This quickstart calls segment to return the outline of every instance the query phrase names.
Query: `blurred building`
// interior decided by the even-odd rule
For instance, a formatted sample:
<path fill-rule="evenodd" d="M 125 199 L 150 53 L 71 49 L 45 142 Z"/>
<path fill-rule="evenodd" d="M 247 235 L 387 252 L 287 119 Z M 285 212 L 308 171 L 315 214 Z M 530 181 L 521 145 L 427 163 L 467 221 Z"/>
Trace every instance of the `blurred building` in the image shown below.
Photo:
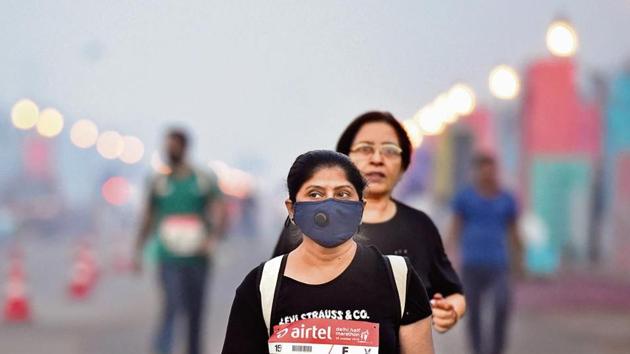
<path fill-rule="evenodd" d="M 606 213 L 605 218 L 608 228 L 604 230 L 608 243 L 605 248 L 615 266 L 621 269 L 630 269 L 630 225 L 629 214 L 630 216 L 630 72 L 626 72 L 617 76 L 613 81 L 605 113 L 605 136 L 604 145 L 605 151 L 604 166 L 604 190 L 606 203 L 605 207 Z"/>
<path fill-rule="evenodd" d="M 500 161 L 506 186 L 515 190 L 519 196 L 523 218 L 522 222 L 527 252 L 526 258 L 529 271 L 541 275 L 551 275 L 565 267 L 595 264 L 618 269 L 630 269 L 630 263 L 625 256 L 630 251 L 630 184 L 630 75 L 626 73 L 618 75 L 602 94 L 585 97 L 579 84 L 575 61 L 570 58 L 549 57 L 532 61 L 526 68 L 521 102 L 487 107 L 481 106 L 437 136 L 426 137 L 398 190 L 397 195 L 411 202 L 417 202 L 419 193 L 430 194 L 434 202 L 446 207 L 453 193 L 469 181 L 470 160 L 475 151 L 493 152 Z M 440 220 L 445 221 L 443 215 L 432 215 Z"/>

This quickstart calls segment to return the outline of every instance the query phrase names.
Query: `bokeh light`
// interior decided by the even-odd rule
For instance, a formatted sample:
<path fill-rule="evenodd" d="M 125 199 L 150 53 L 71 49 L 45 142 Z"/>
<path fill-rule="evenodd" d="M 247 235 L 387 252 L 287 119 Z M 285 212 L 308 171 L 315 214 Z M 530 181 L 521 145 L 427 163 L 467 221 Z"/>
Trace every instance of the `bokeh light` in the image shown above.
<path fill-rule="evenodd" d="M 499 65 L 492 70 L 489 76 L 489 89 L 494 96 L 501 99 L 513 99 L 520 93 L 520 81 L 517 71 L 506 65 Z"/>
<path fill-rule="evenodd" d="M 106 131 L 101 134 L 98 138 L 97 143 L 97 150 L 101 156 L 107 159 L 115 159 L 119 157 L 123 151 L 124 147 L 123 137 L 116 131 Z"/>
<path fill-rule="evenodd" d="M 125 204 L 129 201 L 131 194 L 132 189 L 129 182 L 124 177 L 116 176 L 110 178 L 102 185 L 101 192 L 104 199 L 109 203 L 113 205 L 120 206 Z"/>
<path fill-rule="evenodd" d="M 82 119 L 74 123 L 71 129 L 70 134 L 70 138 L 73 144 L 78 147 L 85 149 L 95 145 L 98 138 L 98 129 L 95 123 L 86 119 Z"/>
<path fill-rule="evenodd" d="M 123 150 L 119 157 L 121 161 L 122 161 L 128 164 L 134 164 L 138 162 L 143 158 L 144 154 L 144 145 L 140 139 L 134 136 L 125 136 L 123 139 Z"/>
<path fill-rule="evenodd" d="M 456 83 L 448 92 L 448 100 L 450 105 L 453 109 L 458 115 L 463 116 L 471 114 L 474 110 L 476 106 L 476 97 L 474 92 L 472 88 L 465 84 L 461 83 Z"/>
<path fill-rule="evenodd" d="M 568 21 L 559 20 L 551 23 L 546 34 L 546 42 L 548 50 L 555 56 L 564 57 L 569 57 L 576 54 L 578 46 L 578 38 L 577 33 L 573 27 Z"/>
<path fill-rule="evenodd" d="M 441 134 L 445 128 L 444 123 L 440 118 L 439 113 L 435 109 L 431 103 L 430 105 L 426 106 L 419 111 L 414 118 L 418 123 L 420 128 L 423 135 L 428 135 L 428 136 Z"/>
<path fill-rule="evenodd" d="M 412 119 L 410 119 L 402 122 L 403 127 L 407 133 L 408 136 L 411 141 L 413 148 L 418 148 L 421 146 L 423 138 L 422 132 L 418 123 L 418 122 Z"/>
<path fill-rule="evenodd" d="M 451 105 L 447 94 L 441 94 L 433 101 L 433 107 L 437 115 L 442 122 L 446 124 L 451 124 L 457 121 L 458 117 L 459 117 L 453 106 Z"/>
<path fill-rule="evenodd" d="M 218 184 L 221 191 L 225 194 L 236 198 L 243 199 L 247 197 L 252 193 L 254 186 L 254 177 L 246 172 L 236 168 L 231 167 L 223 161 L 216 160 L 208 162 L 208 165 L 216 174 L 218 178 Z"/>
<path fill-rule="evenodd" d="M 36 125 L 37 130 L 40 135 L 50 138 L 58 135 L 62 131 L 64 124 L 63 115 L 55 109 L 51 108 L 47 108 L 42 111 Z"/>
<path fill-rule="evenodd" d="M 32 101 L 27 99 L 22 99 L 15 103 L 12 108 L 11 115 L 12 124 L 17 128 L 23 130 L 27 130 L 32 128 L 36 125 L 39 118 L 39 109 L 37 105 Z"/>

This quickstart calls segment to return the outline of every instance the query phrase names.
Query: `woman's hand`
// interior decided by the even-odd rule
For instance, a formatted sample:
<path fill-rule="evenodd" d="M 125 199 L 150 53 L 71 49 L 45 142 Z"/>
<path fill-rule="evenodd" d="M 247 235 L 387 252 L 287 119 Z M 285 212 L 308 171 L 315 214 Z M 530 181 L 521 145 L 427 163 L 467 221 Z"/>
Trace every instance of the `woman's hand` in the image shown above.
<path fill-rule="evenodd" d="M 436 331 L 440 333 L 444 333 L 450 329 L 458 322 L 459 316 L 454 306 L 450 303 L 440 294 L 436 293 L 431 301 L 431 304 L 433 316 L 433 325 Z"/>
<path fill-rule="evenodd" d="M 401 354 L 434 354 L 431 327 L 431 317 L 426 318 L 411 324 L 400 326 L 399 333 Z"/>

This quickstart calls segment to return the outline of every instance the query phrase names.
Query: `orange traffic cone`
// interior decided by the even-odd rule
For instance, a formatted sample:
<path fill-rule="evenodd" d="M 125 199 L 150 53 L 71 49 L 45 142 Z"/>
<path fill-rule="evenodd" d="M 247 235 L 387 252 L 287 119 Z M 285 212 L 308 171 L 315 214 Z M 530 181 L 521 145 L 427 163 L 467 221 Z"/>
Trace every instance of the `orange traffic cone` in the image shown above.
<path fill-rule="evenodd" d="M 30 320 L 31 313 L 29 301 L 26 294 L 25 277 L 22 264 L 22 260 L 18 253 L 11 257 L 11 261 L 6 290 L 6 298 L 4 306 L 4 315 L 5 321 L 15 323 L 24 322 Z"/>
<path fill-rule="evenodd" d="M 89 249 L 85 244 L 79 250 L 73 267 L 68 290 L 70 297 L 78 300 L 86 298 L 91 292 L 98 276 L 94 259 Z"/>

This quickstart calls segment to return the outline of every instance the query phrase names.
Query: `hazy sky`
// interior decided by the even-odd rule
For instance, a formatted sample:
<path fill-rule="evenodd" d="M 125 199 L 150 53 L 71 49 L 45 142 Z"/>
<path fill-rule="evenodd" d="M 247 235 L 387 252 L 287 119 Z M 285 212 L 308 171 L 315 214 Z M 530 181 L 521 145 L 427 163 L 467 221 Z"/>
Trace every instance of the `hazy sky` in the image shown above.
<path fill-rule="evenodd" d="M 486 86 L 487 73 L 496 64 L 505 63 L 522 68 L 530 59 L 546 54 L 544 35 L 548 23 L 559 13 L 573 20 L 581 39 L 578 61 L 583 71 L 595 69 L 613 73 L 630 57 L 630 0 L 507 1 L 503 0 L 467 1 L 463 0 L 419 1 L 317 0 L 136 1 L 0 0 L 0 111 L 6 115 L 17 98 L 30 97 L 43 106 L 56 106 L 70 123 L 82 117 L 94 120 L 102 130 L 111 129 L 139 136 L 152 147 L 164 126 L 181 121 L 195 132 L 197 160 L 222 159 L 235 163 L 257 157 L 275 165 L 271 170 L 285 172 L 295 155 L 308 149 L 332 147 L 341 130 L 355 115 L 370 109 L 388 110 L 404 119 L 459 79 L 470 84 L 484 102 L 491 102 Z"/>

